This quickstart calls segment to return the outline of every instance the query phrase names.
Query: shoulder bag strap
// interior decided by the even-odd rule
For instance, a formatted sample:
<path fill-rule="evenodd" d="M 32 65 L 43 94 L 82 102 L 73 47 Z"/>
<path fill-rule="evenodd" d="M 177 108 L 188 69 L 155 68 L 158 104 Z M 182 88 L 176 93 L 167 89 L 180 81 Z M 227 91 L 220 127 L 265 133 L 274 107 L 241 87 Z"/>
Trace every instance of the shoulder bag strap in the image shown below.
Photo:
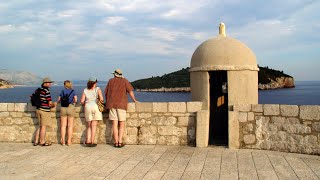
<path fill-rule="evenodd" d="M 67 97 L 69 101 L 69 97 L 73 92 L 74 90 L 72 90 L 67 96 Z M 71 103 L 70 101 L 69 103 Z"/>

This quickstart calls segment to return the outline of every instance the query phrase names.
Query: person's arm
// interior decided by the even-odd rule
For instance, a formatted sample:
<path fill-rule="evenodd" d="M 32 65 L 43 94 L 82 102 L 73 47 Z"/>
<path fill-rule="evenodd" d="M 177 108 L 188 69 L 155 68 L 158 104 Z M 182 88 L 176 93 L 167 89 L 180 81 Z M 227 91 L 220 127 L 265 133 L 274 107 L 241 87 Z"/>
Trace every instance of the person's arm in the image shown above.
<path fill-rule="evenodd" d="M 75 95 L 74 98 L 74 104 L 78 103 L 77 102 L 77 95 Z"/>
<path fill-rule="evenodd" d="M 49 104 L 50 109 L 51 108 L 54 108 L 56 105 L 57 104 L 53 102 L 52 99 L 50 91 L 47 90 L 46 93 L 48 96 L 47 95 L 47 100 Z"/>
<path fill-rule="evenodd" d="M 111 81 L 109 81 L 106 86 L 104 92 L 105 99 L 107 102 L 108 92 L 110 87 L 109 86 L 109 82 Z"/>
<path fill-rule="evenodd" d="M 85 103 L 85 93 L 83 91 L 82 96 L 80 102 L 83 106 Z"/>
<path fill-rule="evenodd" d="M 104 101 L 101 89 L 99 87 L 98 92 L 98 94 L 99 100 L 103 102 Z"/>
<path fill-rule="evenodd" d="M 61 97 L 59 95 L 57 102 L 58 104 L 61 100 Z"/>
<path fill-rule="evenodd" d="M 61 98 L 63 95 L 63 90 L 62 90 L 59 95 L 58 98 L 57 103 L 61 102 Z"/>
<path fill-rule="evenodd" d="M 133 91 L 130 91 L 129 94 L 131 98 L 134 102 L 138 102 L 136 99 L 134 94 Z"/>

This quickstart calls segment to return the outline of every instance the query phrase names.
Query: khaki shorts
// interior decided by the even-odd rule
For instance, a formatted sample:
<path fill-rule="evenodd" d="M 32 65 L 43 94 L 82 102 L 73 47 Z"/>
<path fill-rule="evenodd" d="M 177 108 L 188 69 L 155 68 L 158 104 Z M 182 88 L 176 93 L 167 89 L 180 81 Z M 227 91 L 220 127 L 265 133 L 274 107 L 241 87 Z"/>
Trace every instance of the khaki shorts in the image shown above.
<path fill-rule="evenodd" d="M 85 108 L 85 117 L 86 121 L 99 120 L 103 120 L 102 112 L 100 112 L 97 105 L 95 104 L 91 105 L 93 104 L 89 105 L 86 105 Z"/>
<path fill-rule="evenodd" d="M 125 121 L 126 121 L 126 110 L 121 109 L 117 109 L 113 108 L 111 110 L 110 108 L 109 115 L 109 120 Z"/>
<path fill-rule="evenodd" d="M 60 112 L 60 116 L 64 116 L 73 117 L 75 116 L 75 106 L 73 104 L 69 104 L 69 106 L 67 107 L 61 107 Z"/>
<path fill-rule="evenodd" d="M 39 126 L 45 126 L 50 125 L 51 121 L 51 112 L 42 111 L 40 110 L 36 110 L 36 114 L 39 121 Z"/>

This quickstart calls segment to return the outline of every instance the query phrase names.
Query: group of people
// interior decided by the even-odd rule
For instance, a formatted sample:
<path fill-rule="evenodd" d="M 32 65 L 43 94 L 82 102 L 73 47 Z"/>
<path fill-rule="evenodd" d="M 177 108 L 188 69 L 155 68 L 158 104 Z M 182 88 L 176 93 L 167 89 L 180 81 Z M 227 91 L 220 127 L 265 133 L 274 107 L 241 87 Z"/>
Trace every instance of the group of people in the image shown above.
<path fill-rule="evenodd" d="M 101 90 L 97 85 L 98 82 L 96 77 L 90 77 L 87 83 L 87 87 L 83 91 L 80 102 L 84 107 L 85 118 L 87 123 L 86 134 L 86 139 L 84 143 L 88 146 L 96 146 L 95 137 L 98 121 L 103 120 L 103 116 L 98 107 L 97 101 L 104 101 L 104 97 L 106 104 L 105 109 L 109 110 L 109 118 L 112 122 L 113 142 L 114 147 L 121 147 L 125 146 L 123 139 L 124 129 L 126 118 L 126 113 L 128 101 L 127 95 L 128 93 L 134 102 L 137 102 L 133 91 L 133 87 L 127 79 L 123 77 L 121 69 L 117 69 L 112 73 L 115 76 L 109 80 L 104 92 L 104 96 L 103 95 Z M 40 145 L 43 146 L 50 146 L 52 142 L 45 141 L 46 126 L 50 123 L 51 119 L 50 109 L 56 107 L 56 103 L 61 103 L 63 97 L 67 96 L 69 105 L 66 107 L 61 106 L 60 115 L 60 128 L 61 137 L 60 141 L 61 145 L 72 145 L 73 124 L 75 112 L 75 106 L 78 101 L 76 93 L 72 86 L 72 82 L 68 80 L 64 81 L 64 88 L 59 95 L 57 102 L 53 102 L 51 96 L 49 88 L 50 88 L 53 82 L 50 78 L 44 78 L 40 90 L 41 105 L 37 107 L 36 114 L 39 121 L 39 127 L 36 131 L 34 141 L 34 146 Z M 67 142 L 65 139 L 67 133 Z"/>

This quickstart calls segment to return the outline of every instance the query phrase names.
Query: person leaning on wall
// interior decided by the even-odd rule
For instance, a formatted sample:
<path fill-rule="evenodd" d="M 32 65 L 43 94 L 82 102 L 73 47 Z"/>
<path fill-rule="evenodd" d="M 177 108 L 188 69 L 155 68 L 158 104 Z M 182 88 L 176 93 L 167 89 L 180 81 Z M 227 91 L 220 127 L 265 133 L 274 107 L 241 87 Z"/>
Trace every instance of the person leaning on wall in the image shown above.
<path fill-rule="evenodd" d="M 56 104 L 52 102 L 51 94 L 49 89 L 51 86 L 53 82 L 49 77 L 43 79 L 43 82 L 40 89 L 40 94 L 41 104 L 38 108 L 37 106 L 36 114 L 39 121 L 39 128 L 37 128 L 35 135 L 35 140 L 33 145 L 36 146 L 38 145 L 43 146 L 50 146 L 52 142 L 46 141 L 45 140 L 46 130 L 46 126 L 51 124 L 51 108 L 55 108 Z M 40 142 L 39 139 L 39 134 L 40 136 Z"/>
<path fill-rule="evenodd" d="M 72 144 L 73 124 L 75 113 L 75 105 L 77 102 L 77 96 L 75 91 L 72 86 L 72 82 L 68 80 L 67 80 L 65 81 L 64 82 L 64 88 L 61 92 L 58 98 L 57 103 L 61 102 L 60 118 L 61 116 L 60 124 L 61 132 L 60 130 L 61 136 L 61 137 L 60 141 L 61 145 L 65 145 L 66 141 L 65 142 L 66 129 L 67 127 L 67 135 L 68 139 L 67 140 L 67 144 L 68 146 Z M 63 97 L 65 97 L 67 102 L 66 103 L 64 99 L 62 103 L 61 101 Z"/>
<path fill-rule="evenodd" d="M 124 127 L 126 119 L 126 112 L 128 103 L 128 99 L 127 95 L 128 93 L 134 102 L 138 102 L 135 97 L 133 92 L 133 88 L 129 81 L 125 78 L 124 78 L 121 70 L 117 69 L 111 74 L 114 74 L 114 78 L 113 78 L 109 80 L 104 92 L 105 93 L 106 101 L 106 109 L 109 109 L 109 118 L 112 122 L 112 126 L 113 136 L 114 147 L 122 147 L 125 145 L 123 142 Z"/>
<path fill-rule="evenodd" d="M 89 78 L 89 79 L 87 83 L 87 88 L 85 88 L 82 94 L 81 100 L 81 104 L 85 107 L 85 118 L 87 122 L 87 126 L 86 139 L 85 144 L 90 147 L 98 145 L 94 142 L 95 140 L 95 135 L 98 121 L 104 120 L 103 119 L 102 112 L 100 112 L 97 103 L 97 98 L 99 98 L 102 102 L 103 100 L 103 96 L 101 90 L 97 85 L 97 78 L 93 77 Z"/>

